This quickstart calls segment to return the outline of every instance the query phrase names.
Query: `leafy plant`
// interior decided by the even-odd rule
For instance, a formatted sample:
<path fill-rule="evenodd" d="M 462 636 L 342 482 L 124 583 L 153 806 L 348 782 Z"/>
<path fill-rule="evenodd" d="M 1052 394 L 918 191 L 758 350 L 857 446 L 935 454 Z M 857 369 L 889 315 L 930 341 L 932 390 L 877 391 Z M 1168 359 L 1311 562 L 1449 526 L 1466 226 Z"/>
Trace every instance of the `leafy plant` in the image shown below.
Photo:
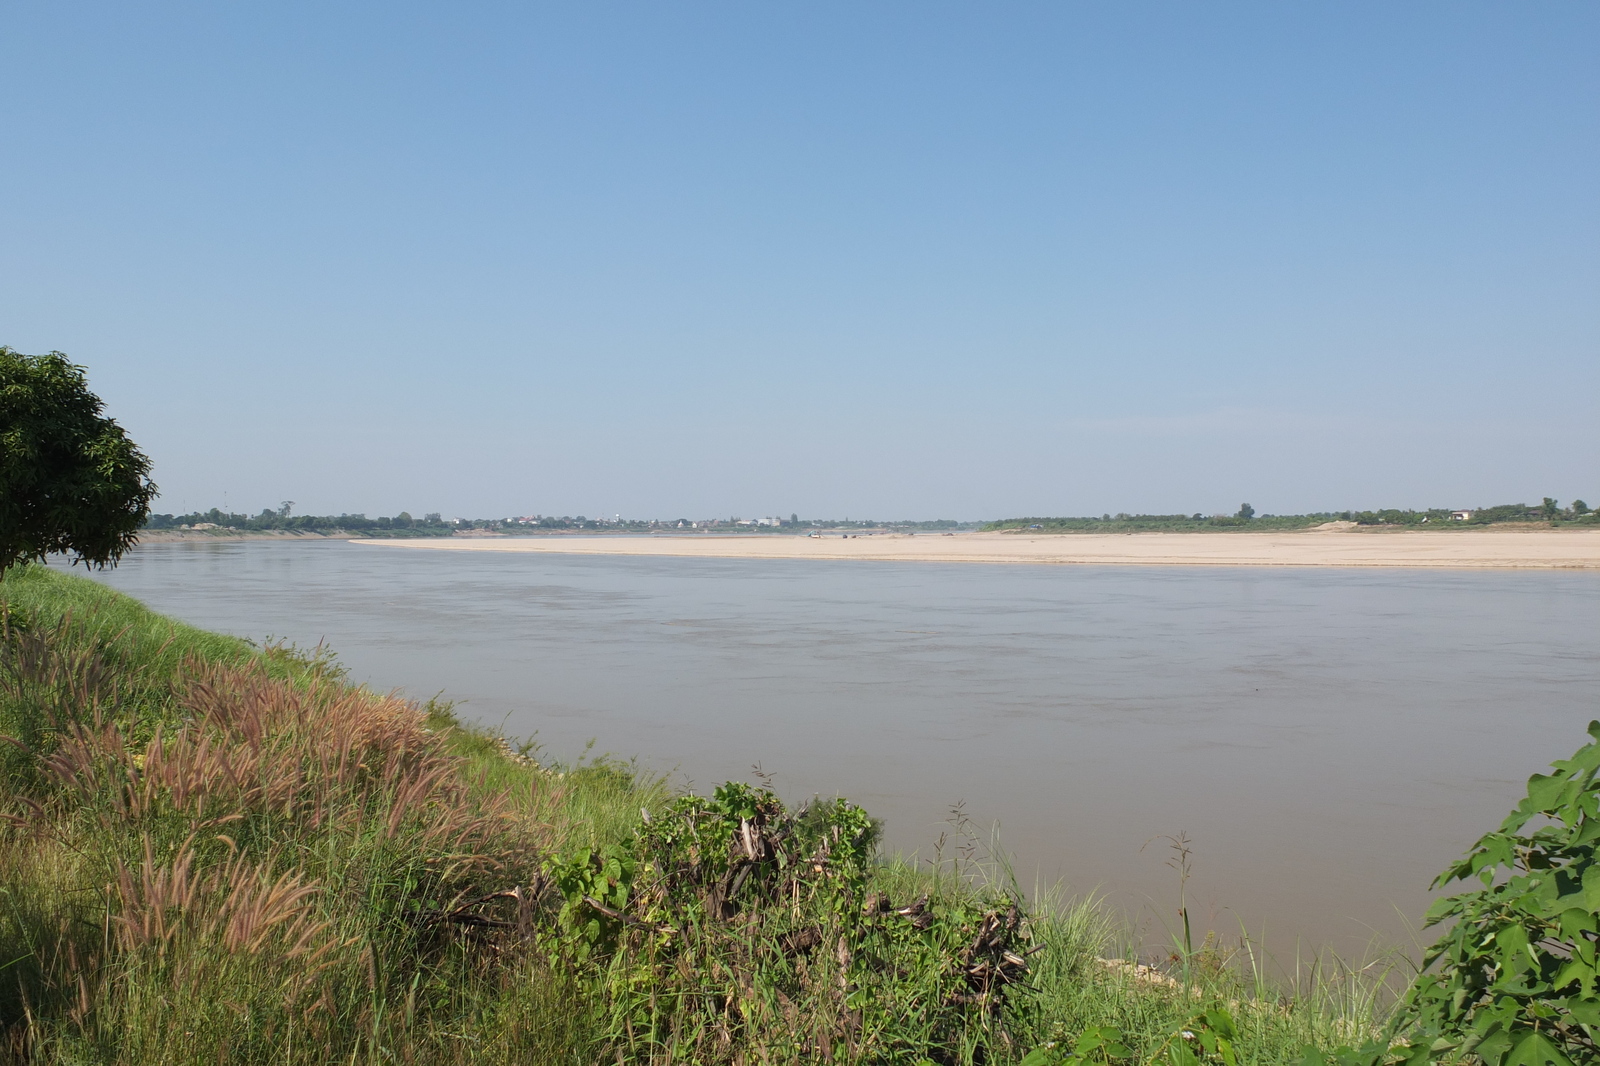
<path fill-rule="evenodd" d="M 578 853 L 550 860 L 544 869 L 562 900 L 556 919 L 566 941 L 580 960 L 587 959 L 593 954 L 611 952 L 623 927 L 622 913 L 628 905 L 637 864 L 631 848 L 620 844 L 609 844 L 597 851 Z"/>
<path fill-rule="evenodd" d="M 1497 830 L 1481 837 L 1461 860 L 1447 868 L 1433 883 L 1436 888 L 1456 882 L 1477 882 L 1480 887 L 1438 900 L 1428 912 L 1426 925 L 1453 923 L 1425 955 L 1424 964 L 1392 1018 L 1385 1040 L 1326 1053 L 1307 1046 L 1302 1066 L 1381 1066 L 1387 1062 L 1417 1066 L 1442 1060 L 1483 1062 L 1489 1066 L 1571 1066 L 1600 1060 L 1600 864 L 1595 863 L 1600 822 L 1600 720 L 1587 727 L 1592 740 L 1570 758 L 1552 763 L 1555 773 L 1532 775 L 1524 798 Z"/>
<path fill-rule="evenodd" d="M 1556 773 L 1530 777 L 1527 795 L 1497 830 L 1482 837 L 1464 858 L 1442 873 L 1434 885 L 1478 881 L 1481 887 L 1440 900 L 1428 911 L 1428 925 L 1453 921 L 1451 928 L 1429 951 L 1421 974 L 1403 1004 L 1423 1035 L 1433 1035 L 1442 1053 L 1454 1043 L 1493 1066 L 1534 1066 L 1594 1060 L 1600 1053 L 1600 961 L 1600 865 L 1596 861 L 1596 845 L 1600 840 L 1600 721 L 1587 727 L 1592 740 L 1569 759 L 1553 763 Z"/>
<path fill-rule="evenodd" d="M 1021 1066 L 1087 1066 L 1092 1063 L 1106 1066 L 1131 1059 L 1134 1052 L 1126 1045 L 1124 1033 L 1115 1026 L 1091 1026 L 1083 1030 L 1073 1042 L 1069 1052 L 1054 1042 L 1035 1049 L 1022 1059 Z"/>
<path fill-rule="evenodd" d="M 1168 1040 L 1166 1047 L 1168 1061 L 1174 1066 L 1198 1066 L 1202 1064 L 1219 1063 L 1223 1066 L 1238 1066 L 1234 1045 L 1238 1039 L 1238 1032 L 1232 1016 L 1227 1010 L 1218 1007 L 1201 1012 Z"/>
<path fill-rule="evenodd" d="M 1238 1066 L 1238 1057 L 1235 1048 L 1240 1033 L 1229 1010 L 1217 1006 L 1198 1013 L 1169 1035 L 1145 1062 L 1167 1062 L 1172 1066 Z M 1090 1025 L 1073 1041 L 1069 1052 L 1056 1041 L 1035 1049 L 1022 1059 L 1021 1066 L 1110 1066 L 1136 1058 L 1122 1029 L 1106 1025 Z M 1327 1060 L 1313 1059 L 1318 1066 Z"/>
<path fill-rule="evenodd" d="M 793 817 L 773 792 L 735 781 L 718 786 L 711 797 L 683 796 L 655 818 L 647 818 L 638 830 L 639 853 L 656 888 L 655 905 L 666 913 L 690 908 L 693 917 L 732 918 L 748 901 L 769 897 L 779 880 L 807 886 L 808 897 L 820 893 L 838 914 L 852 914 L 859 908 L 860 894 L 876 851 L 877 825 L 863 809 L 843 799 L 811 805 Z"/>

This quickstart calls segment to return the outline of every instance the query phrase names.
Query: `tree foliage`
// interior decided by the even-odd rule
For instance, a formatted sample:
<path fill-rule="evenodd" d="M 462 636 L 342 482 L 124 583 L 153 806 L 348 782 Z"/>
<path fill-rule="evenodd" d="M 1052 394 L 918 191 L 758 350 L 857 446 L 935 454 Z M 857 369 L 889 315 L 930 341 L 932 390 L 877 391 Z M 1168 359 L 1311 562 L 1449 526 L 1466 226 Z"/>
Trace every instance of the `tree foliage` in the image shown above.
<path fill-rule="evenodd" d="M 84 370 L 58 351 L 32 357 L 0 345 L 0 570 L 56 552 L 71 553 L 76 561 L 95 566 L 113 565 L 134 544 L 157 491 L 148 477 L 150 462 L 114 421 L 102 415 L 103 402 L 88 389 Z"/>

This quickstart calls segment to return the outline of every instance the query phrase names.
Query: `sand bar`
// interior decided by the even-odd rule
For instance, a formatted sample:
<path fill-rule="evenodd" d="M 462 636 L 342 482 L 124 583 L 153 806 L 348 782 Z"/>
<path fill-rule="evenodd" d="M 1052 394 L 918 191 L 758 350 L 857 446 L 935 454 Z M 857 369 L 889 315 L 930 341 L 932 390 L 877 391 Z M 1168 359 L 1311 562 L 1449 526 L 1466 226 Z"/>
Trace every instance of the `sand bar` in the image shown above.
<path fill-rule="evenodd" d="M 1027 535 L 991 533 L 933 534 L 892 534 L 812 537 L 786 535 L 524 536 L 359 540 L 361 545 L 426 550 L 711 558 L 852 560 L 864 561 L 1086 565 L 1600 569 L 1600 531 L 1565 530 L 1428 532 L 1424 531 L 1362 532 L 1315 530 L 1285 533 L 1178 533 Z"/>

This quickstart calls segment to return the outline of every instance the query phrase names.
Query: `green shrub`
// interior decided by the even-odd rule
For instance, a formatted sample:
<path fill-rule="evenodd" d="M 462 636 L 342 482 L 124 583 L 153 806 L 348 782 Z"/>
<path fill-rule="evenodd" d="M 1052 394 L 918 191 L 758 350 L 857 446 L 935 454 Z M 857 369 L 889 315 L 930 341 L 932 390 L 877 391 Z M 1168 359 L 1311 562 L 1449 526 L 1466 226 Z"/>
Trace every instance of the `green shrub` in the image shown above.
<path fill-rule="evenodd" d="M 1405 1017 L 1415 1021 L 1421 1038 L 1432 1037 L 1441 1053 L 1458 1046 L 1494 1066 L 1592 1061 L 1600 1056 L 1600 983 L 1600 864 L 1595 861 L 1600 836 L 1600 722 L 1589 723 L 1591 741 L 1568 759 L 1554 763 L 1555 774 L 1532 776 L 1526 796 L 1497 830 L 1482 837 L 1463 859 L 1442 873 L 1435 887 L 1459 881 L 1482 886 L 1438 901 L 1428 914 L 1428 924 L 1454 923 L 1426 955 L 1425 968 L 1405 1000 Z"/>

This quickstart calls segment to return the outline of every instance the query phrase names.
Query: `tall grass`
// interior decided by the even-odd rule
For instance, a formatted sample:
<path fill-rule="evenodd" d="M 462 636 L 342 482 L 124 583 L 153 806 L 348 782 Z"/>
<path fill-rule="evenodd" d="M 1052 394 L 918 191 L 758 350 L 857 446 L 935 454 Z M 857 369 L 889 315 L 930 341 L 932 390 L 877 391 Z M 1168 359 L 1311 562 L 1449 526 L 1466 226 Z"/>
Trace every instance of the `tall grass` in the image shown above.
<path fill-rule="evenodd" d="M 730 785 L 711 798 L 679 797 L 633 765 L 606 759 L 546 766 L 501 738 L 460 725 L 443 702 L 420 705 L 348 685 L 328 655 L 257 646 L 183 626 L 84 579 L 27 566 L 0 580 L 0 586 L 0 1059 L 31 1062 L 198 1063 L 1018 1062 L 1096 1027 L 1114 1027 L 1137 1062 L 1159 1056 L 1204 1008 L 1223 1007 L 1238 1021 L 1237 1059 L 1249 1063 L 1295 1062 L 1303 1047 L 1351 1043 L 1373 1032 L 1382 1014 L 1375 981 L 1346 972 L 1286 990 L 1254 964 L 1202 946 L 1171 973 L 1141 966 L 1123 927 L 1098 902 L 1046 896 L 1027 905 L 1001 862 L 966 851 L 932 865 L 879 858 L 867 816 L 843 801 L 791 812 L 764 790 Z"/>

